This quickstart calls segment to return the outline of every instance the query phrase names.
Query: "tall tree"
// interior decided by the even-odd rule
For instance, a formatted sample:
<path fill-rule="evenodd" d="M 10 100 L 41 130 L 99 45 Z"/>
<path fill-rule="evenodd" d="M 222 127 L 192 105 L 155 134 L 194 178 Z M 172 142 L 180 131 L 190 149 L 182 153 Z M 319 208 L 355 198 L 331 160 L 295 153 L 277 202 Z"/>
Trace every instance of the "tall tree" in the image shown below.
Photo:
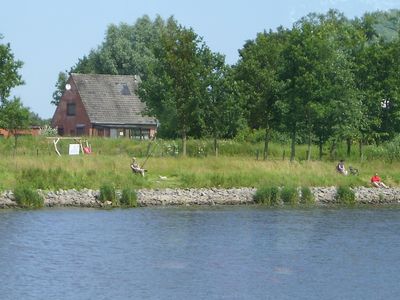
<path fill-rule="evenodd" d="M 12 51 L 9 43 L 7 44 L 0 43 L 0 77 L 1 78 L 0 83 L 0 101 L 2 102 L 6 100 L 10 95 L 10 90 L 14 87 L 24 84 L 20 74 L 19 75 L 18 70 L 22 67 L 23 63 L 22 61 L 16 60 Z M 0 42 L 4 38 L 0 33 Z"/>
<path fill-rule="evenodd" d="M 182 154 L 186 156 L 186 142 L 189 134 L 200 135 L 204 126 L 203 119 L 202 103 L 207 92 L 208 84 L 208 80 L 213 69 L 207 64 L 211 61 L 209 58 L 211 52 L 201 39 L 192 29 L 188 29 L 180 25 L 171 17 L 167 22 L 166 30 L 162 31 L 161 42 L 161 47 L 156 51 L 157 62 L 155 66 L 154 71 L 147 79 L 143 81 L 139 88 L 139 94 L 142 100 L 145 101 L 149 109 L 149 113 L 159 119 L 162 127 L 164 123 L 173 123 L 182 139 Z"/>
<path fill-rule="evenodd" d="M 69 73 L 92 73 L 103 74 L 126 75 L 139 75 L 144 80 L 154 64 L 155 57 L 154 54 L 155 49 L 160 46 L 160 33 L 164 30 L 165 24 L 164 20 L 158 15 L 153 22 L 147 15 L 140 18 L 132 25 L 122 23 L 118 25 L 112 24 L 108 26 L 103 43 L 95 49 L 91 50 L 89 54 L 84 56 L 70 69 Z M 67 72 L 60 72 L 55 88 L 56 87 L 51 103 L 57 105 L 64 90 L 65 83 L 68 76 Z"/>
<path fill-rule="evenodd" d="M 218 154 L 218 140 L 223 137 L 228 138 L 234 137 L 244 121 L 242 112 L 243 106 L 238 96 L 237 85 L 234 79 L 232 68 L 226 65 L 224 57 L 219 54 L 214 54 L 210 52 L 206 63 L 210 68 L 208 75 L 208 80 L 204 80 L 207 86 L 204 90 L 206 94 L 202 101 L 203 121 L 205 128 L 205 134 L 214 138 L 214 150 L 216 157 Z"/>
<path fill-rule="evenodd" d="M 280 99 L 284 85 L 280 77 L 282 62 L 282 51 L 286 45 L 287 31 L 282 28 L 278 28 L 277 32 L 269 32 L 259 33 L 254 41 L 248 41 L 240 51 L 240 58 L 236 68 L 236 77 L 240 84 L 240 89 L 246 100 L 246 108 L 248 112 L 248 124 L 253 128 L 265 128 L 264 159 L 266 159 L 268 154 L 268 147 L 270 139 L 271 131 L 277 128 L 280 124 L 280 118 L 276 106 L 276 102 Z"/>
<path fill-rule="evenodd" d="M 324 128 L 332 128 L 333 144 L 336 145 L 338 139 L 346 137 L 357 131 L 357 125 L 361 115 L 360 109 L 360 103 L 357 98 L 357 93 L 355 88 L 351 57 L 346 48 L 349 37 L 346 30 L 351 27 L 348 21 L 337 11 L 331 10 L 325 15 L 311 14 L 297 22 L 291 32 L 288 46 L 283 53 L 286 62 L 283 77 L 287 81 L 286 97 L 282 104 L 286 115 L 286 123 L 291 136 L 291 161 L 295 156 L 295 149 L 297 134 L 304 129 L 308 138 L 309 159 L 310 154 L 312 134 L 319 133 L 320 139 L 327 134 L 320 131 Z"/>

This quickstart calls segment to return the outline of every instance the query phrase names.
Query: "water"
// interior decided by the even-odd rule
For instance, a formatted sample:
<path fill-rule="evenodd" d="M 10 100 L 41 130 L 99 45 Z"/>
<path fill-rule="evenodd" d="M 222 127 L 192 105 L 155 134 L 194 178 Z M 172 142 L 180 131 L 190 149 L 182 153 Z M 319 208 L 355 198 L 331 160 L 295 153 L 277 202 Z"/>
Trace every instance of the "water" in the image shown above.
<path fill-rule="evenodd" d="M 400 292 L 400 209 L 390 208 L 370 209 L 267 209 L 241 206 L 237 207 L 202 208 L 146 208 L 122 210 L 66 209 L 48 209 L 33 211 L 0 210 L 0 299 L 398 299 Z"/>

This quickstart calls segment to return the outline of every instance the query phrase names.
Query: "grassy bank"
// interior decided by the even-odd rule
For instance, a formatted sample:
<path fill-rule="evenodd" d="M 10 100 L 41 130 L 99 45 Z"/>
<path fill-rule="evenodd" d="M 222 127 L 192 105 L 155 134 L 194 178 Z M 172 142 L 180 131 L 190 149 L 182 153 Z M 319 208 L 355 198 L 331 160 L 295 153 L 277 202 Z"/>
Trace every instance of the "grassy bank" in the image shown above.
<path fill-rule="evenodd" d="M 380 150 L 376 146 L 365 150 L 367 154 L 363 160 L 359 159 L 356 148 L 346 160 L 346 166 L 352 165 L 360 170 L 359 176 L 339 176 L 335 170 L 336 160 L 315 160 L 308 162 L 304 160 L 306 147 L 302 146 L 297 147 L 298 159 L 294 162 L 288 162 L 288 145 L 272 144 L 269 160 L 265 161 L 261 158 L 262 143 L 252 143 L 225 141 L 220 143 L 220 157 L 213 156 L 212 141 L 201 141 L 193 140 L 188 143 L 189 156 L 183 159 L 179 154 L 180 142 L 159 140 L 149 145 L 149 141 L 134 141 L 126 139 L 89 139 L 94 153 L 83 156 L 67 156 L 68 141 L 60 141 L 60 150 L 63 156 L 59 157 L 55 154 L 52 143 L 44 138 L 25 137 L 20 139 L 17 150 L 13 151 L 13 139 L 0 140 L 0 153 L 2 157 L 0 164 L 0 190 L 12 189 L 20 185 L 43 189 L 99 188 L 102 184 L 110 184 L 118 188 L 213 187 L 242 187 L 283 186 L 368 186 L 370 177 L 377 171 L 389 186 L 400 186 L 400 162 L 390 163 L 376 155 Z M 138 157 L 139 163 L 143 163 L 150 148 L 151 156 L 146 162 L 145 167 L 148 171 L 145 178 L 132 174 L 129 166 L 132 155 Z M 344 146 L 338 148 L 339 157 L 343 157 Z M 314 147 L 311 153 L 318 153 Z M 376 159 L 371 157 L 374 152 Z"/>
<path fill-rule="evenodd" d="M 196 187 L 258 187 L 266 185 L 291 186 L 336 186 L 340 185 L 361 186 L 368 186 L 369 179 L 374 172 L 379 172 L 385 182 L 392 186 L 400 185 L 400 163 L 390 164 L 376 161 L 352 164 L 360 169 L 359 176 L 343 176 L 336 174 L 334 162 L 326 162 L 314 161 L 310 162 L 268 161 L 256 160 L 252 157 L 212 157 L 194 158 L 164 157 L 150 158 L 145 166 L 148 170 L 144 179 L 130 171 L 130 155 L 93 155 L 84 156 L 65 156 L 61 157 L 51 156 L 36 157 L 28 156 L 20 156 L 10 157 L 0 162 L 0 190 L 10 189 L 22 184 L 31 187 L 45 189 L 94 188 L 98 189 L 102 184 L 111 184 L 118 188 L 130 187 L 135 188 Z"/>

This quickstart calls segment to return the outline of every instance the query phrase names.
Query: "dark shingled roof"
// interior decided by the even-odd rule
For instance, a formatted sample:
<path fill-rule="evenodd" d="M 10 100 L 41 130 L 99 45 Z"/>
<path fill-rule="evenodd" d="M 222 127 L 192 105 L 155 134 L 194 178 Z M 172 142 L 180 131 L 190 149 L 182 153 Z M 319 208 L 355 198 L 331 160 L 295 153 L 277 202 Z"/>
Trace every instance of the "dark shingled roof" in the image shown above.
<path fill-rule="evenodd" d="M 71 75 L 76 85 L 89 118 L 92 123 L 105 124 L 126 124 L 149 125 L 156 125 L 156 119 L 142 115 L 146 106 L 138 97 L 135 92 L 137 87 L 137 80 L 136 76 L 124 75 L 81 74 L 73 73 Z"/>

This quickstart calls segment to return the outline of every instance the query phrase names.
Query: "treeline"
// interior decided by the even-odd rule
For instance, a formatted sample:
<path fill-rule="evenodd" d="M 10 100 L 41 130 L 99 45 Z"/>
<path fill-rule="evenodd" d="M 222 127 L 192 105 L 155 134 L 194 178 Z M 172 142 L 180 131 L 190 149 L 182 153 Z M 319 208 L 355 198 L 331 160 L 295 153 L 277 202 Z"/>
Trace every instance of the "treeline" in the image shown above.
<path fill-rule="evenodd" d="M 216 152 L 219 138 L 231 138 L 253 130 L 263 130 L 264 158 L 268 157 L 268 146 L 273 137 L 287 137 L 291 142 L 291 159 L 295 158 L 296 143 L 306 143 L 311 150 L 311 145 L 318 144 L 320 155 L 327 144 L 333 154 L 339 142 L 347 141 L 349 153 L 352 143 L 358 141 L 362 153 L 362 145 L 392 140 L 400 130 L 400 38 L 400 10 L 364 14 L 361 18 L 349 19 L 337 10 L 331 10 L 324 14 L 310 14 L 296 22 L 291 29 L 280 27 L 274 30 L 258 33 L 254 39 L 247 41 L 239 51 L 239 60 L 232 67 L 226 63 L 223 55 L 212 51 L 194 31 L 181 25 L 172 17 L 167 20 L 157 17 L 154 21 L 145 15 L 132 25 L 124 24 L 109 26 L 102 44 L 78 61 L 69 72 L 131 75 L 138 74 L 142 80 L 137 93 L 148 106 L 148 114 L 156 117 L 160 121 L 159 136 L 166 138 L 181 137 L 184 156 L 186 152 L 186 141 L 188 137 L 199 138 L 214 137 Z M 57 104 L 62 94 L 68 74 L 64 72 L 59 75 L 52 103 Z"/>

